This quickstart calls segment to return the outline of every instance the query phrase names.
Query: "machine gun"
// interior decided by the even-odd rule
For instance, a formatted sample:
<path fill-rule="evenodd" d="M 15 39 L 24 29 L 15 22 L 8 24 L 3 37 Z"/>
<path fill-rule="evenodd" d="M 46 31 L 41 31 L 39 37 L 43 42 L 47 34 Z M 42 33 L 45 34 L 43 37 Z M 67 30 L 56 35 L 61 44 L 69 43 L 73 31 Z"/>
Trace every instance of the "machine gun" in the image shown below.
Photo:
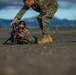
<path fill-rule="evenodd" d="M 11 28 L 12 29 L 10 38 L 9 38 L 2 44 L 6 44 L 9 40 L 11 43 L 12 44 L 16 44 L 17 42 L 17 36 L 19 33 L 18 34 L 19 25 L 18 27 L 17 23 L 14 23 Z"/>

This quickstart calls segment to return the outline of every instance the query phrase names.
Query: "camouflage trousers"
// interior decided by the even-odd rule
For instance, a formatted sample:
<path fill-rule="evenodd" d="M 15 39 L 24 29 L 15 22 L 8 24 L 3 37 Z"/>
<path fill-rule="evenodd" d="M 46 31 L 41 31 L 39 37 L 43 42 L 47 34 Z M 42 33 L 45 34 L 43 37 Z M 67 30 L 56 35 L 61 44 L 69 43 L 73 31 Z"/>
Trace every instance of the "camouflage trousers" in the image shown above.
<path fill-rule="evenodd" d="M 52 18 L 57 10 L 58 6 L 56 5 L 52 6 L 50 6 L 50 7 L 44 10 L 42 10 L 40 14 L 37 18 L 38 21 L 41 29 L 42 30 L 42 34 L 50 34 L 50 22 Z"/>

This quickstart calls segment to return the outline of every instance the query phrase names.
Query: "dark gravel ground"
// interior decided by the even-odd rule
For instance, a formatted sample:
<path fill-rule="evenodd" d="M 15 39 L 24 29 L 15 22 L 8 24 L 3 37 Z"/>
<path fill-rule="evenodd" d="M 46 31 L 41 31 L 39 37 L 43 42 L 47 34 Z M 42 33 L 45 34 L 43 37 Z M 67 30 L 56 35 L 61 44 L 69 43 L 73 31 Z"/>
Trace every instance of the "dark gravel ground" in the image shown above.
<path fill-rule="evenodd" d="M 0 75 L 76 75 L 76 27 L 64 27 L 59 29 L 59 33 L 57 34 L 56 35 L 53 28 L 51 28 L 51 34 L 53 38 L 53 42 L 49 44 L 40 45 L 34 44 L 17 45 L 13 45 L 9 44 L 3 45 L 2 43 L 6 41 L 9 37 L 9 29 L 4 29 L 0 30 Z M 41 33 L 39 29 L 30 29 L 31 33 L 36 36 L 41 38 L 42 37 Z"/>

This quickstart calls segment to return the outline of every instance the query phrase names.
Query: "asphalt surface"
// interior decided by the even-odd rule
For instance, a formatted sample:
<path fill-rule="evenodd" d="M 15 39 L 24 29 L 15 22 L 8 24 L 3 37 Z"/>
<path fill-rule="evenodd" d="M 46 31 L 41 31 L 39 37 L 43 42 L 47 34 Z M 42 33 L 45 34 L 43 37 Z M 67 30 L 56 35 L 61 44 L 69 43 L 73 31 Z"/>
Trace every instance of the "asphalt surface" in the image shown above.
<path fill-rule="evenodd" d="M 52 27 L 51 30 L 51 35 L 53 39 L 53 42 L 49 44 L 38 45 L 36 44 L 27 44 L 21 45 L 15 44 L 17 45 L 11 45 L 10 42 L 5 45 L 3 43 L 10 37 L 9 35 L 9 31 L 10 33 L 9 29 L 1 29 L 0 32 L 0 75 L 76 75 L 76 27 L 65 27 L 63 28 L 59 28 L 59 31 L 57 35 Z M 39 38 L 41 38 L 42 37 L 40 29 L 30 29 L 31 33 L 31 35 L 34 35 L 38 37 Z"/>

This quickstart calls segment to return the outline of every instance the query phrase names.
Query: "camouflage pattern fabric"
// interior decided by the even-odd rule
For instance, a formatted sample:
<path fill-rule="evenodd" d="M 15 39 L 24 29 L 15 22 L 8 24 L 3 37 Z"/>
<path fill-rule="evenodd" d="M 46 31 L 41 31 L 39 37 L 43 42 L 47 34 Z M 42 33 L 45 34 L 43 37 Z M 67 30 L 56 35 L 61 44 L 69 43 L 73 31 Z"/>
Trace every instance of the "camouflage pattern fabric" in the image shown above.
<path fill-rule="evenodd" d="M 23 40 L 23 42 L 27 42 L 26 41 L 30 43 L 35 43 L 35 38 L 32 36 L 31 35 L 28 29 L 26 27 L 23 32 L 23 35 L 25 40 Z"/>
<path fill-rule="evenodd" d="M 40 14 L 37 18 L 39 23 L 40 23 L 40 28 L 42 29 L 42 33 L 45 34 L 51 33 L 50 32 L 50 22 L 51 20 L 58 8 L 58 5 L 56 0 L 35 0 L 35 4 L 31 6 L 35 11 L 40 12 Z M 29 6 L 28 8 L 25 4 L 22 9 L 20 11 L 16 16 L 17 18 L 21 19 L 23 15 L 29 8 Z M 30 14 L 31 14 L 31 13 L 30 12 Z"/>

